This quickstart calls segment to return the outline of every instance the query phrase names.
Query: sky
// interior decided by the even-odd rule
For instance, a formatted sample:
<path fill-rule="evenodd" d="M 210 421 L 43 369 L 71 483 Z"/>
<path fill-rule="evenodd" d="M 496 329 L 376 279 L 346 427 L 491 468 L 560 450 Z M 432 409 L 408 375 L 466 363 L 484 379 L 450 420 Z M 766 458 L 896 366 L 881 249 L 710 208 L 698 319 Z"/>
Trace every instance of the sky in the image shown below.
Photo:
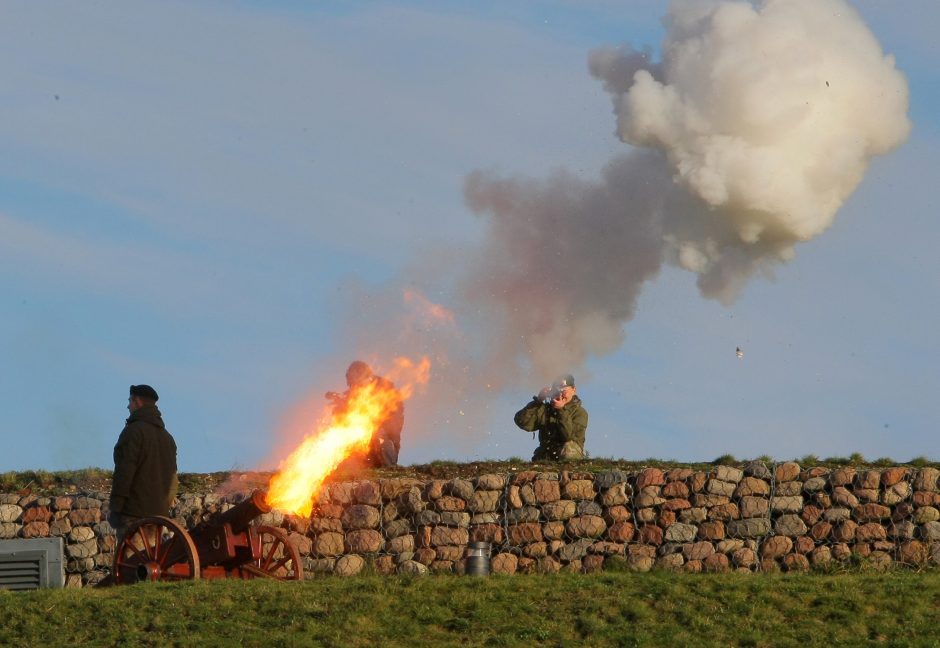
<path fill-rule="evenodd" d="M 431 383 L 407 402 L 400 463 L 529 457 L 536 442 L 512 423 L 513 414 L 558 372 L 571 371 L 590 418 L 585 449 L 596 457 L 706 461 L 720 456 L 794 458 L 810 455 L 940 459 L 940 271 L 937 187 L 940 174 L 940 6 L 935 0 L 828 0 L 835 26 L 807 48 L 791 46 L 794 84 L 819 70 L 839 97 L 809 131 L 788 130 L 787 98 L 777 86 L 754 91 L 767 74 L 748 56 L 719 57 L 746 42 L 775 42 L 728 18 L 728 49 L 691 57 L 683 73 L 680 44 L 693 42 L 701 23 L 686 25 L 689 41 L 663 17 L 715 5 L 662 0 L 498 2 L 54 2 L 0 1 L 0 470 L 106 468 L 125 419 L 128 385 L 154 385 L 184 473 L 273 467 L 314 426 L 324 407 L 323 391 L 343 389 L 346 364 L 361 357 L 384 371 L 397 355 L 431 354 Z M 766 136 L 786 152 L 777 168 L 698 145 L 722 139 L 762 107 L 779 112 Z M 619 87 L 596 61 L 646 50 L 645 95 Z M 829 178 L 850 151 L 833 208 L 787 184 L 792 177 Z M 837 53 L 855 45 L 878 56 L 816 66 L 805 63 L 819 43 Z M 420 319 L 429 303 L 454 314 L 448 331 Z M 746 200 L 767 201 L 768 186 L 780 190 L 786 209 L 754 209 Z M 729 59 L 736 92 L 715 93 L 719 70 Z M 657 205 L 651 222 L 637 217 L 645 200 Z M 749 239 L 756 218 L 773 234 Z M 611 205 L 579 209 L 600 192 Z M 883 108 L 898 127 L 883 136 Z M 678 96 L 704 101 L 697 105 L 669 104 Z M 535 331 L 555 307 L 562 315 Z M 814 174 L 789 173 L 813 163 Z"/>

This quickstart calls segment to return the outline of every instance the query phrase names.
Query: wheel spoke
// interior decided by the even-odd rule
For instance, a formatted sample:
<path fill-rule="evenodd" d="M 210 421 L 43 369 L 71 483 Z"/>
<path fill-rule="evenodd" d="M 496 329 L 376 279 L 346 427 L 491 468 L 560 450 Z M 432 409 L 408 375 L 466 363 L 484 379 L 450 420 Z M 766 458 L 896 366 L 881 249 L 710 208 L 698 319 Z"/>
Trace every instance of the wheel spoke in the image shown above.
<path fill-rule="evenodd" d="M 131 544 L 125 539 L 125 543 L 123 549 L 122 554 L 125 559 L 132 559 L 136 557 L 138 561 L 137 564 L 142 563 L 147 561 L 148 556 L 144 555 L 138 548 Z M 126 552 L 128 548 L 133 552 L 131 556 L 127 556 Z"/>
<path fill-rule="evenodd" d="M 289 574 L 292 570 L 290 568 L 286 568 L 287 563 L 293 562 L 291 556 L 287 556 L 279 560 L 268 570 L 272 573 L 277 573 L 278 569 L 285 568 Z"/>
<path fill-rule="evenodd" d="M 163 546 L 164 551 L 162 555 L 158 555 L 157 561 L 162 567 L 177 544 L 178 536 L 174 535 L 169 538 L 169 539 Z"/>
<path fill-rule="evenodd" d="M 264 569 L 268 570 L 269 566 L 271 562 L 275 557 L 277 551 L 281 545 L 280 541 L 272 543 L 269 549 L 261 566 Z"/>
<path fill-rule="evenodd" d="M 142 525 L 136 529 L 136 535 L 141 539 L 143 546 L 142 548 L 146 551 L 146 559 L 153 559 L 152 548 L 150 541 L 145 532 L 146 526 Z"/>

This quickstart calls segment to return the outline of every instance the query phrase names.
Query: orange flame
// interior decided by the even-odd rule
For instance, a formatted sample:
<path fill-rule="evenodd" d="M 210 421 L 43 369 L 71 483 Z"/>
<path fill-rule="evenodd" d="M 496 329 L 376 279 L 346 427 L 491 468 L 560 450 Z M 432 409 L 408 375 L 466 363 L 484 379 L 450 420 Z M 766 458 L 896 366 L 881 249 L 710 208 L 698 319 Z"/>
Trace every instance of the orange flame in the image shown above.
<path fill-rule="evenodd" d="M 425 356 L 417 364 L 406 358 L 396 358 L 394 370 L 389 377 L 403 384 L 399 390 L 384 381 L 374 381 L 351 391 L 346 406 L 323 428 L 307 435 L 298 448 L 285 459 L 269 483 L 266 500 L 272 508 L 306 517 L 310 515 L 314 498 L 318 495 L 324 482 L 340 463 L 353 454 L 367 452 L 372 437 L 385 419 L 404 400 L 410 398 L 416 386 L 428 383 L 431 362 Z"/>
<path fill-rule="evenodd" d="M 420 385 L 425 385 L 429 382 L 430 368 L 430 360 L 426 357 L 422 357 L 421 361 L 417 364 L 405 357 L 399 357 L 394 359 L 395 367 L 394 375 L 399 376 L 413 376 L 412 381 L 406 382 L 399 392 L 404 400 L 411 397 L 415 384 Z"/>
<path fill-rule="evenodd" d="M 441 305 L 433 302 L 418 291 L 408 289 L 403 292 L 404 300 L 406 304 L 414 305 L 419 314 L 428 322 L 436 322 L 450 325 L 454 324 L 455 317 L 452 311 Z"/>

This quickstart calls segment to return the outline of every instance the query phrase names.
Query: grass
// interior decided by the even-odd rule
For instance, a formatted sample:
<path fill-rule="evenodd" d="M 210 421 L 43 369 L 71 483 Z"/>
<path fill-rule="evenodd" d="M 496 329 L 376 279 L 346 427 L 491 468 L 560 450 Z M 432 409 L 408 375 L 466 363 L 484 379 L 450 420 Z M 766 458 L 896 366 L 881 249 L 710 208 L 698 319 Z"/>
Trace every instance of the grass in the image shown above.
<path fill-rule="evenodd" d="M 64 493 L 78 491 L 110 490 L 113 471 L 109 469 L 90 467 L 81 469 L 51 472 L 43 470 L 12 471 L 0 473 L 0 492 L 9 493 L 24 491 L 43 493 Z M 206 485 L 210 488 L 227 480 L 233 473 L 227 472 L 204 473 L 179 473 L 180 490 L 184 492 L 205 490 Z"/>
<path fill-rule="evenodd" d="M 110 485 L 112 471 L 99 468 L 90 467 L 82 469 L 52 472 L 44 470 L 37 470 L 15 471 L 0 473 L 0 492 L 12 492 L 26 489 L 41 490 L 55 490 L 66 489 L 71 485 L 105 482 Z"/>
<path fill-rule="evenodd" d="M 0 645 L 163 646 L 583 646 L 791 646 L 940 645 L 936 621 L 940 600 L 940 583 L 935 574 L 834 574 L 693 575 L 655 572 L 646 574 L 612 573 L 475 578 L 451 576 L 417 578 L 365 576 L 347 579 L 332 577 L 301 583 L 274 583 L 267 581 L 200 581 L 87 590 L 53 590 L 13 593 L 0 591 Z"/>
<path fill-rule="evenodd" d="M 431 479 L 471 478 L 487 473 L 510 473 L 523 470 L 596 472 L 613 469 L 636 471 L 648 467 L 667 469 L 681 467 L 710 472 L 716 465 L 744 466 L 749 460 L 736 458 L 730 454 L 724 454 L 709 462 L 688 462 L 650 458 L 637 460 L 608 457 L 593 457 L 582 460 L 558 462 L 530 462 L 517 457 L 506 459 L 459 462 L 448 460 L 438 460 L 430 463 L 379 469 L 364 469 L 354 464 L 342 465 L 331 475 L 330 481 L 341 481 L 374 478 L 408 477 L 426 480 Z M 25 491 L 47 494 L 109 490 L 112 470 L 90 467 L 84 469 L 53 472 L 42 470 L 13 471 L 0 473 L 0 491 L 5 493 Z M 208 473 L 180 473 L 180 493 L 209 491 L 231 479 L 237 479 L 247 487 L 263 487 L 272 473 L 266 472 L 250 472 L 234 470 Z M 915 457 L 905 464 L 884 456 L 871 462 L 857 452 L 847 457 L 829 457 L 823 460 L 812 454 L 794 460 L 805 468 L 816 466 L 833 467 L 850 465 L 860 468 L 882 468 L 899 465 L 915 468 L 931 467 L 940 468 L 940 463 L 923 456 Z M 769 465 L 784 461 L 764 455 L 756 458 Z"/>

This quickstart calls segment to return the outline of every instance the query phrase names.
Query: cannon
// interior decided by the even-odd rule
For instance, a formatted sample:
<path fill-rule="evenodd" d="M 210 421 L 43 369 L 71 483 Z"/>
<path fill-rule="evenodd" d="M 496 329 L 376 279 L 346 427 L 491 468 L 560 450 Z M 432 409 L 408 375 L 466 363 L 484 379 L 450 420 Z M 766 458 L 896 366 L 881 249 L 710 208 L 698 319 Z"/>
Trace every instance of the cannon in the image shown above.
<path fill-rule="evenodd" d="M 202 522 L 189 531 L 172 519 L 161 516 L 141 518 L 128 525 L 125 534 L 116 547 L 112 574 L 115 584 L 127 584 L 142 581 L 171 581 L 195 579 L 244 578 L 261 577 L 282 580 L 299 580 L 303 578 L 303 568 L 299 553 L 283 529 L 269 526 L 250 526 L 255 518 L 272 510 L 266 501 L 264 491 L 255 490 L 249 498 L 228 510 Z"/>

